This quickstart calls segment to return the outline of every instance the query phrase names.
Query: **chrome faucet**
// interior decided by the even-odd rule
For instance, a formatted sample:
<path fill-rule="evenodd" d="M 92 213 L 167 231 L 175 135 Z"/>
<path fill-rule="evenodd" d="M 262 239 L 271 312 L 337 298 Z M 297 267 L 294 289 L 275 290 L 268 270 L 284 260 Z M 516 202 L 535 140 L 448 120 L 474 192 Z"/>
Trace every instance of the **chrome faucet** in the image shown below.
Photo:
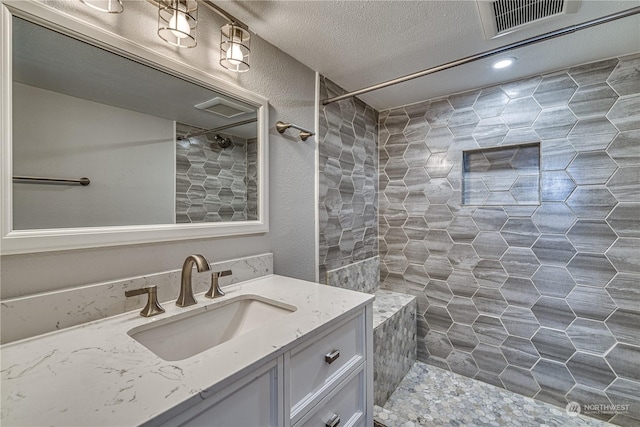
<path fill-rule="evenodd" d="M 195 254 L 193 255 L 189 255 L 185 260 L 182 268 L 180 294 L 176 302 L 176 306 L 184 307 L 196 304 L 197 302 L 194 297 L 192 283 L 192 269 L 195 263 L 198 272 L 210 271 L 209 264 L 205 257 L 201 255 Z"/>

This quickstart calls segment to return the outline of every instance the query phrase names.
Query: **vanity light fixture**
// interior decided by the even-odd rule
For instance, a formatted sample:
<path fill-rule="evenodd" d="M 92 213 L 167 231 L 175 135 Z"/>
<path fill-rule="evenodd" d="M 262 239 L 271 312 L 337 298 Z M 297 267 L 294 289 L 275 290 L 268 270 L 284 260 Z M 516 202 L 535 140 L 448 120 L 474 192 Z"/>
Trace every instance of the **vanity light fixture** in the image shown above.
<path fill-rule="evenodd" d="M 250 34 L 248 30 L 240 26 L 234 22 L 222 26 L 221 31 L 220 56 L 220 62 L 221 66 L 231 71 L 240 73 L 248 71 L 250 68 L 249 62 L 250 48 Z"/>
<path fill-rule="evenodd" d="M 124 8 L 121 0 L 81 0 L 81 2 L 92 8 L 102 12 L 117 14 L 123 12 Z"/>
<path fill-rule="evenodd" d="M 506 68 L 512 65 L 516 60 L 516 58 L 512 57 L 508 57 L 510 58 L 505 58 L 497 61 L 492 64 L 494 65 L 492 65 L 494 69 L 501 69 Z"/>
<path fill-rule="evenodd" d="M 168 43 L 177 47 L 192 48 L 197 45 L 196 33 L 198 6 L 196 0 L 158 0 L 158 36 Z"/>

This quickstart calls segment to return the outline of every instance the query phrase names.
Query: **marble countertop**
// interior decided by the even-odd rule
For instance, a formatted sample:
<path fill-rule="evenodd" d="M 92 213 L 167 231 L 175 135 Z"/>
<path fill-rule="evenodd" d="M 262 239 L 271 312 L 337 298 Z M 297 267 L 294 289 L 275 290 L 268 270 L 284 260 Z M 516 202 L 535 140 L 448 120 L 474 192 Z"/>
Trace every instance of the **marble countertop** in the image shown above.
<path fill-rule="evenodd" d="M 262 363 L 291 349 L 303 337 L 311 337 L 372 301 L 375 296 L 276 275 L 270 275 L 225 287 L 226 296 L 216 300 L 208 300 L 201 294 L 196 296 L 199 304 L 185 308 L 176 307 L 172 302 L 162 304 L 167 312 L 150 318 L 141 317 L 138 310 L 1 346 L 1 425 L 6 426 L 33 425 L 131 426 L 142 424 L 176 406 L 186 408 L 246 374 Z M 191 310 L 198 310 L 244 294 L 255 294 L 297 307 L 297 311 L 185 360 L 165 362 L 126 333 L 133 328 Z"/>

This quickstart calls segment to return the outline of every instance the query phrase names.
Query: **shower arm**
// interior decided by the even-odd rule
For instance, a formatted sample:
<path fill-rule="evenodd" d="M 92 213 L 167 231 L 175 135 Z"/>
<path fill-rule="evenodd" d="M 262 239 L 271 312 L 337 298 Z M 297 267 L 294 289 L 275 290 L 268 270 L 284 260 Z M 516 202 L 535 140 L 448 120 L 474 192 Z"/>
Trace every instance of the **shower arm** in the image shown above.
<path fill-rule="evenodd" d="M 328 104 L 401 83 L 479 60 L 544 41 L 570 34 L 574 32 L 610 22 L 640 13 L 640 6 L 619 12 L 554 31 L 549 32 L 491 50 L 487 51 L 427 69 L 380 83 L 334 97 L 322 100 L 322 105 L 328 105 Z"/>

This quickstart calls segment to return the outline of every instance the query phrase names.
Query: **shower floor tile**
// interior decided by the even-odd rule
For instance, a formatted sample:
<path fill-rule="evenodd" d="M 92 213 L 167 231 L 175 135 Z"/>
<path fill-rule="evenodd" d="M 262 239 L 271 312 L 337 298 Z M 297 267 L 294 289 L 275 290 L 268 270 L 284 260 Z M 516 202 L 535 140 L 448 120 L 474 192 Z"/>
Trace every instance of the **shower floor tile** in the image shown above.
<path fill-rule="evenodd" d="M 537 426 L 552 427 L 605 426 L 612 425 L 595 419 L 582 416 L 571 417 L 563 409 L 475 380 L 420 362 L 416 362 L 387 402 L 383 408 L 374 407 L 375 424 L 388 427 L 449 426 L 509 426 L 520 427 Z"/>

